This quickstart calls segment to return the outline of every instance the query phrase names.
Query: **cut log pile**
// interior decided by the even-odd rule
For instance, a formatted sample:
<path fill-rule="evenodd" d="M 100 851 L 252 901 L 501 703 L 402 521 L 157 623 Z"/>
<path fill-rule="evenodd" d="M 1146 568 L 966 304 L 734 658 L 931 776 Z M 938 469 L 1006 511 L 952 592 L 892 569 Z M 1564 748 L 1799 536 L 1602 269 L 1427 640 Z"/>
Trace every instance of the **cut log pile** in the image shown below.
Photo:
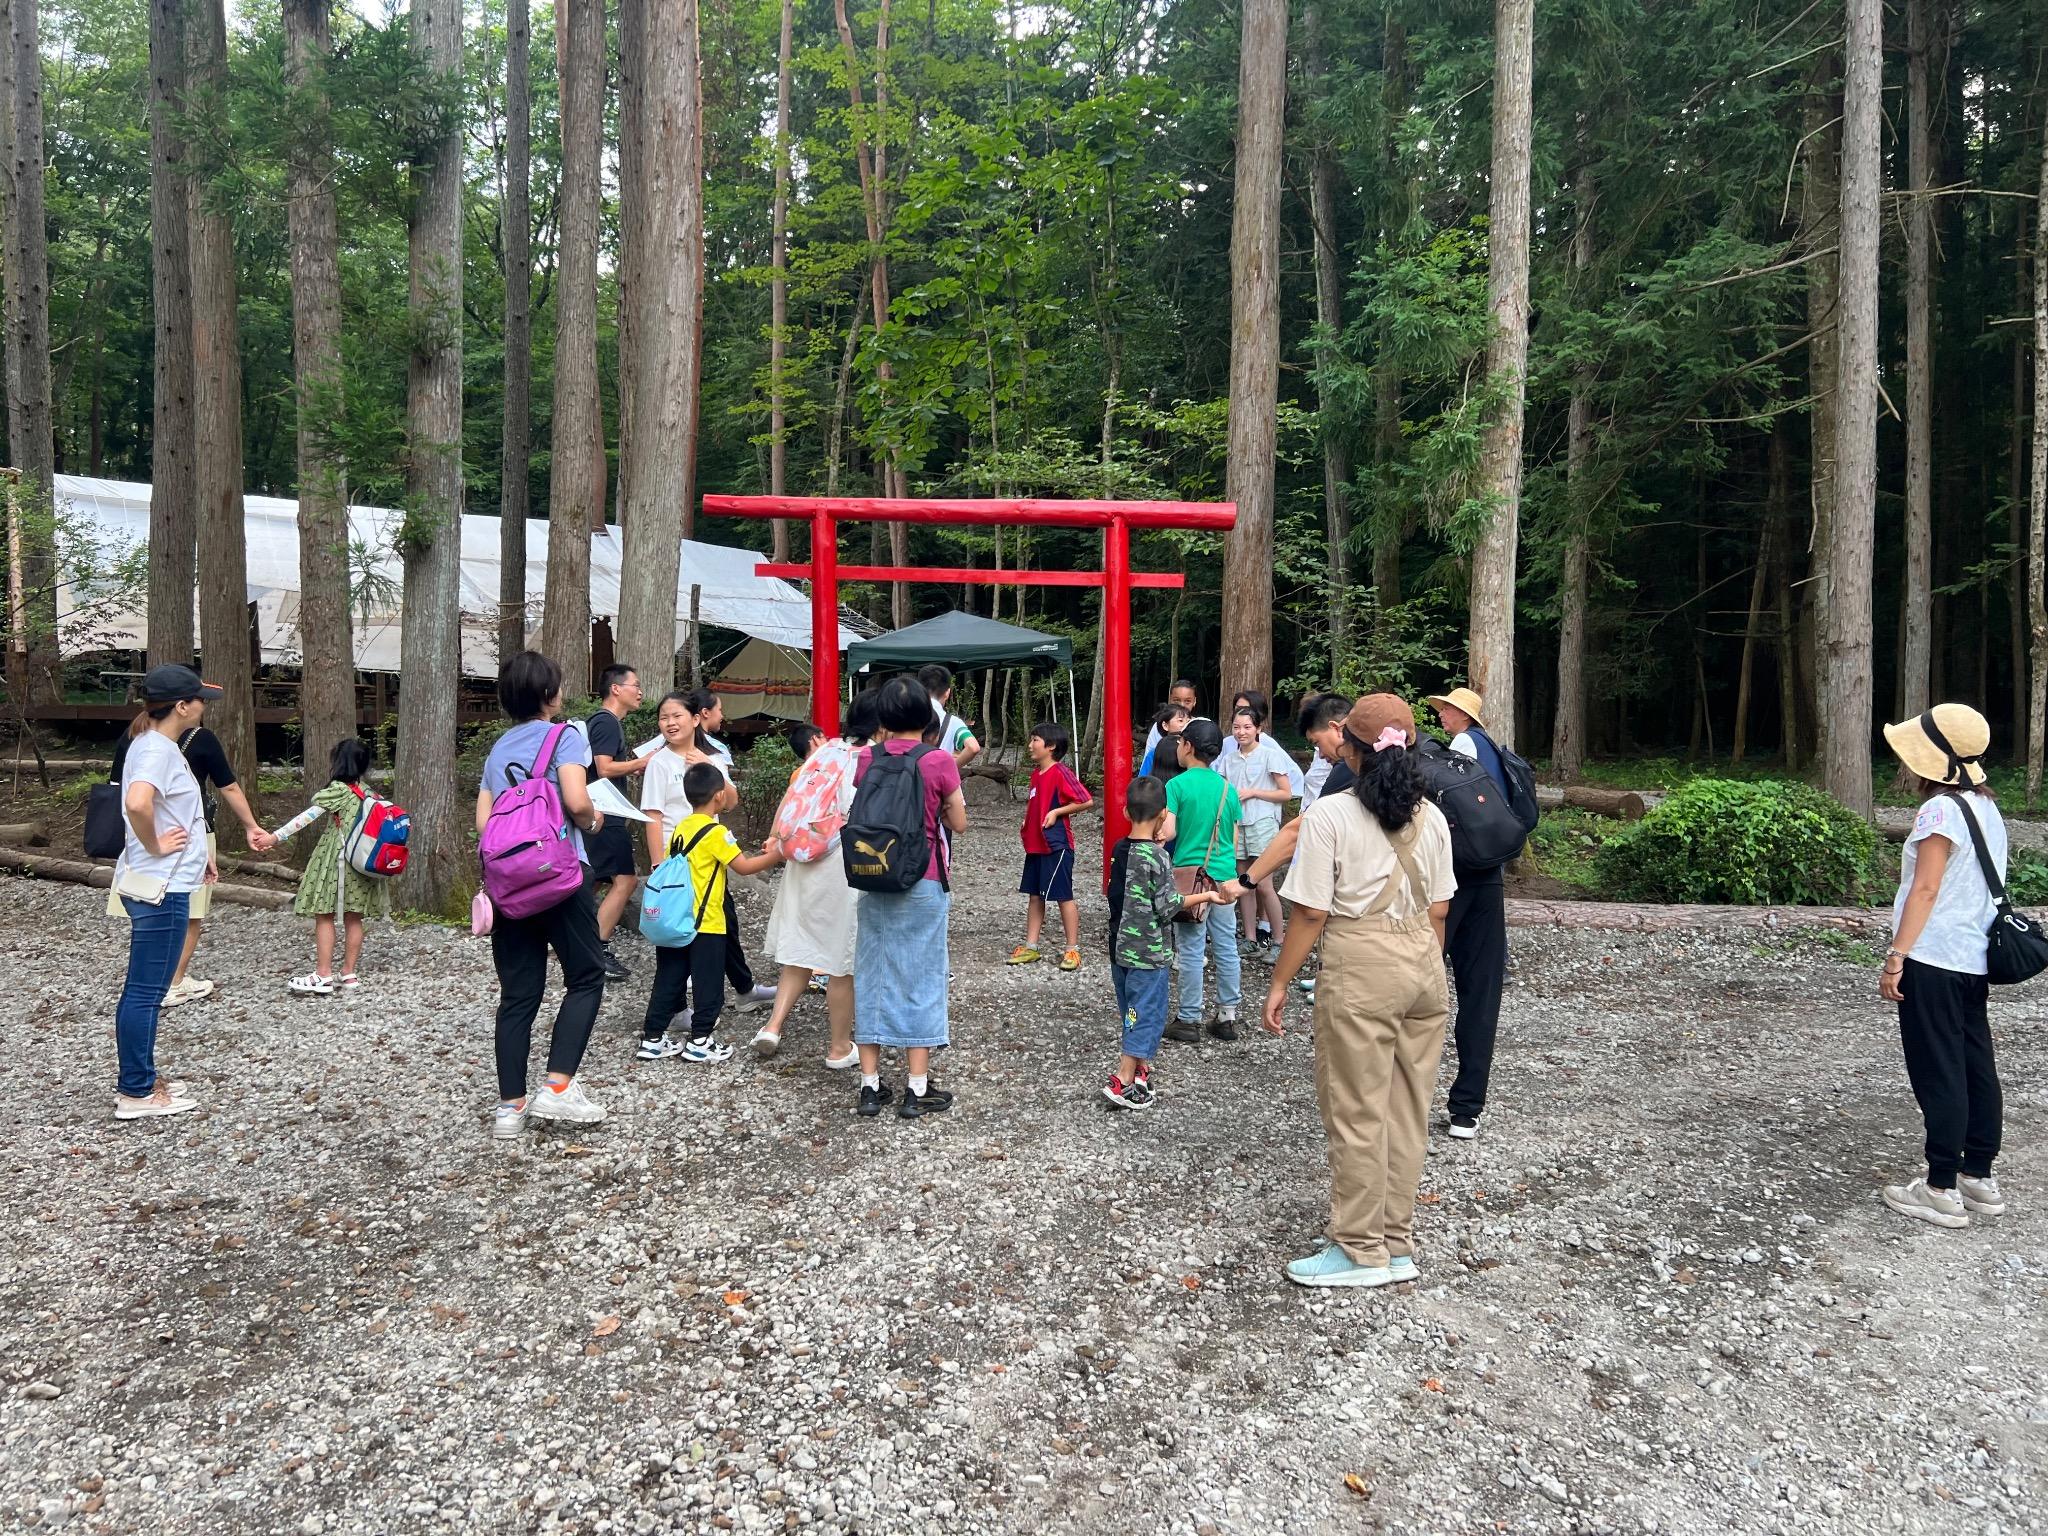
<path fill-rule="evenodd" d="M 1889 909 L 1648 904 L 1516 899 L 1505 902 L 1510 926 L 1555 927 L 1649 933 L 1695 930 L 1716 933 L 1767 931 L 1789 934 L 1810 929 L 1882 933 L 1889 930 Z"/>

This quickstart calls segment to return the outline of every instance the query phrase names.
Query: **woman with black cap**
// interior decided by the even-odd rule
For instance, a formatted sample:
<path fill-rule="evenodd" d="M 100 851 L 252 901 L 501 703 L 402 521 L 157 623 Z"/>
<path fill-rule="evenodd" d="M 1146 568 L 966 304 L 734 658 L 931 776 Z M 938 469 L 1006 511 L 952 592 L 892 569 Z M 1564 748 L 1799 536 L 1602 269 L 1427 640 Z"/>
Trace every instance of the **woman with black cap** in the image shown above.
<path fill-rule="evenodd" d="M 158 1077 L 153 1056 L 160 1012 L 184 944 L 192 895 L 217 880 L 217 868 L 207 845 L 205 809 L 200 787 L 177 741 L 200 724 L 208 701 L 222 697 L 222 689 L 204 683 L 189 667 L 163 664 L 148 671 L 141 685 L 149 727 L 133 739 L 124 757 L 120 783 L 125 825 L 125 844 L 114 870 L 113 888 L 132 924 L 127 977 L 114 1016 L 120 1068 L 113 1117 L 122 1121 L 182 1114 L 198 1107 L 180 1085 Z"/>
<path fill-rule="evenodd" d="M 1881 970 L 1880 995 L 1899 1005 L 1899 1029 L 1908 1077 L 1925 1122 L 1926 1175 L 1882 1190 L 1886 1205 L 1903 1215 L 1944 1228 L 1966 1228 L 1971 1214 L 1999 1215 L 2007 1208 L 1991 1169 L 2002 1135 L 2002 1094 L 1988 1022 L 1987 934 L 1999 910 L 1980 860 L 1980 847 L 2004 882 L 2008 849 L 2006 828 L 1978 760 L 1991 744 L 1988 723 L 1978 710 L 1948 702 L 1883 731 L 1924 798 L 1903 850 L 1891 941 Z"/>

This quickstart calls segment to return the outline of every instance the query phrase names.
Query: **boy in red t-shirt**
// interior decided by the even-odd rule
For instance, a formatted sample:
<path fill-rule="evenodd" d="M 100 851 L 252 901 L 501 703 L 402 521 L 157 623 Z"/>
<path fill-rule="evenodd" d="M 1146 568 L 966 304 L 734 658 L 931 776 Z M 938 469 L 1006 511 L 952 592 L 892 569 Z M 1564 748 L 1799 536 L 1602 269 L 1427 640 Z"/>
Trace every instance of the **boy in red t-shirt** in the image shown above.
<path fill-rule="evenodd" d="M 1038 946 L 1048 901 L 1058 904 L 1067 944 L 1059 968 L 1071 972 L 1080 967 L 1078 906 L 1072 893 L 1073 841 L 1067 818 L 1092 804 L 1090 792 L 1064 761 L 1071 745 L 1068 730 L 1054 722 L 1038 723 L 1026 745 L 1033 772 L 1021 833 L 1026 857 L 1019 891 L 1029 897 L 1025 940 L 1010 953 L 1007 964 L 1030 964 L 1042 958 Z"/>

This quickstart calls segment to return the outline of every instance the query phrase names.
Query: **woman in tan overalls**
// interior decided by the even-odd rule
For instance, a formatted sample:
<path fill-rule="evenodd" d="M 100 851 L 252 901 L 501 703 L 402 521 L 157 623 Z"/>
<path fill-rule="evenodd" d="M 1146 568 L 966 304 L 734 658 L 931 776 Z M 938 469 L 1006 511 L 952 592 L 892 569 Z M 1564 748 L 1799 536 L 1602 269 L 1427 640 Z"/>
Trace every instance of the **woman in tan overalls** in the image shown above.
<path fill-rule="evenodd" d="M 1373 1287 L 1416 1280 L 1412 1219 L 1427 1142 L 1427 1113 L 1443 1046 L 1448 999 L 1442 952 L 1445 916 L 1455 889 L 1448 824 L 1428 797 L 1410 752 L 1417 737 L 1411 706 L 1392 694 L 1376 694 L 1357 700 L 1345 722 L 1344 755 L 1358 777 L 1351 790 L 1320 798 L 1303 817 L 1295 861 L 1282 892 L 1294 909 L 1269 987 L 1262 1024 L 1280 1035 L 1287 988 L 1319 941 L 1323 964 L 1315 1006 L 1315 1070 L 1319 1104 L 1329 1143 L 1332 1215 L 1324 1248 L 1285 1267 L 1288 1279 L 1307 1286 Z"/>

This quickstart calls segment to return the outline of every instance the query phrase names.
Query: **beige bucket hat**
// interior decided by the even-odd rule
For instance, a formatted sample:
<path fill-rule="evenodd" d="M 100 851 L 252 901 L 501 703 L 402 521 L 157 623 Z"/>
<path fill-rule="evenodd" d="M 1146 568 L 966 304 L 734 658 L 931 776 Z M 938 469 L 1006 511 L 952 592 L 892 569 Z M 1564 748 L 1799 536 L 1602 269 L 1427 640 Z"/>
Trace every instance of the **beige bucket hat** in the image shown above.
<path fill-rule="evenodd" d="M 1439 710 L 1447 706 L 1459 710 L 1471 718 L 1474 723 L 1484 726 L 1483 711 L 1485 702 L 1481 696 L 1469 688 L 1460 687 L 1450 690 L 1446 695 L 1426 697 L 1425 703 Z"/>
<path fill-rule="evenodd" d="M 1884 726 L 1884 736 L 1891 749 L 1912 773 L 1937 784 L 1965 787 L 1983 786 L 1987 778 L 1978 760 L 1990 746 L 1990 729 L 1984 715 L 1967 705 L 1944 702 L 1907 721 Z"/>

